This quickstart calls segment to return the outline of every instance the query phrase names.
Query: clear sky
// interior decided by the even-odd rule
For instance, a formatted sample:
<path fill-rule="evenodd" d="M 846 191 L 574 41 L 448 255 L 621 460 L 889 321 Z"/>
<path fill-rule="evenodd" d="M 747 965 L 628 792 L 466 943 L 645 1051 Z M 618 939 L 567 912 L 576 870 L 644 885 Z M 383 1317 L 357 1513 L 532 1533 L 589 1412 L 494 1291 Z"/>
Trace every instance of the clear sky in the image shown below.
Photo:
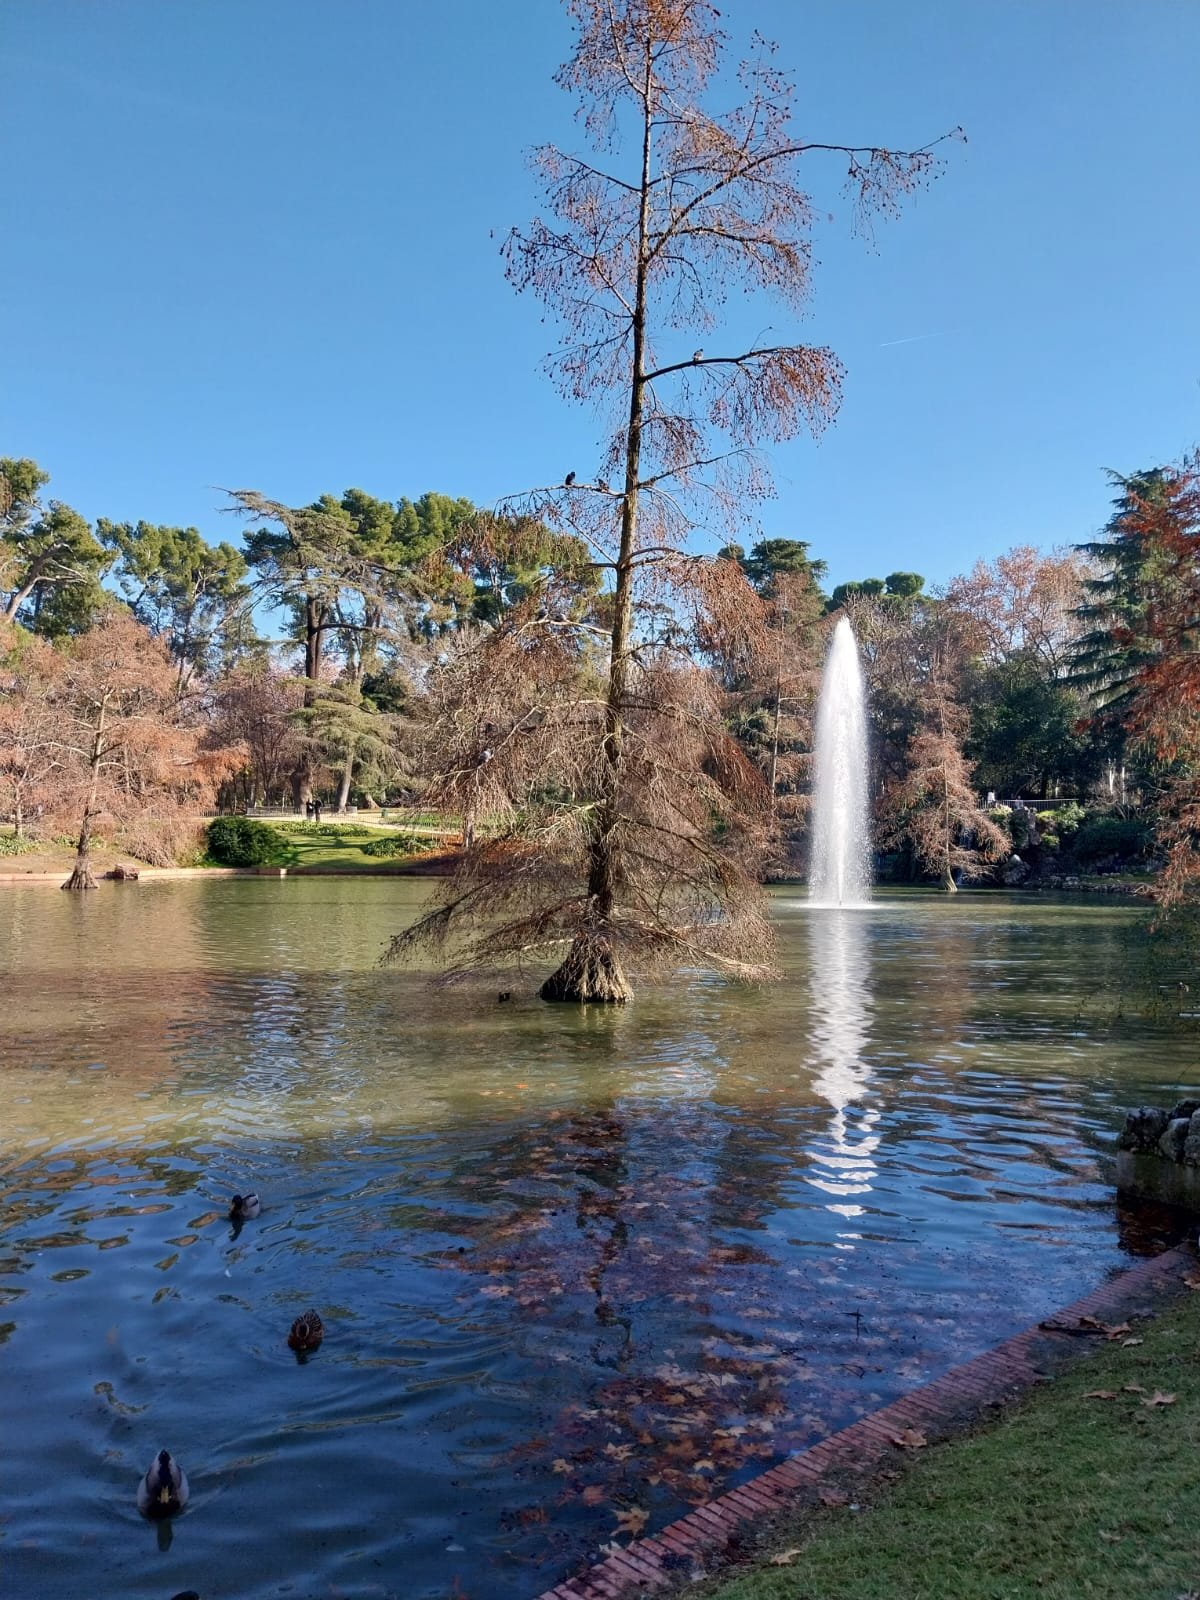
<path fill-rule="evenodd" d="M 214 486 L 253 487 L 294 504 L 353 485 L 392 499 L 433 489 L 482 501 L 596 466 L 594 418 L 562 403 L 539 367 L 552 338 L 536 303 L 504 282 L 497 242 L 538 205 L 522 152 L 542 140 L 579 143 L 568 100 L 550 81 L 571 37 L 554 0 L 5 0 L 0 7 L 5 243 L 0 259 L 0 454 L 32 455 L 54 474 L 50 491 L 88 515 L 195 524 L 214 540 L 234 533 Z M 848 367 L 844 407 L 819 445 L 803 439 L 771 452 L 779 494 L 763 511 L 764 532 L 810 539 L 836 582 L 906 567 L 937 580 L 1021 541 L 1049 545 L 1085 537 L 1107 514 L 1106 467 L 1128 470 L 1176 457 L 1200 438 L 1200 0 L 721 0 L 735 42 L 757 26 L 797 75 L 800 133 L 818 139 L 915 145 L 961 122 L 970 143 L 950 147 L 948 171 L 867 249 L 841 218 L 818 230 L 815 296 L 801 336 L 834 346 Z"/>

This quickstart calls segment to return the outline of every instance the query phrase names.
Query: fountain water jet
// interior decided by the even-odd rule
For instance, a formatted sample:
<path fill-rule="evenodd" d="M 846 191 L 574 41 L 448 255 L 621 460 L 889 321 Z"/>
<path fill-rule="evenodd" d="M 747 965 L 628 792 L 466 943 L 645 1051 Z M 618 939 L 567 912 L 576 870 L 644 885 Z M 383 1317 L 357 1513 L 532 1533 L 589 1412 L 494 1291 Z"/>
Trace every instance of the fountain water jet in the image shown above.
<path fill-rule="evenodd" d="M 812 855 L 809 876 L 810 897 L 814 903 L 832 906 L 853 906 L 868 903 L 870 888 L 870 852 L 867 793 L 867 745 L 864 683 L 854 634 L 848 618 L 842 617 L 835 629 L 824 669 L 816 722 Z"/>

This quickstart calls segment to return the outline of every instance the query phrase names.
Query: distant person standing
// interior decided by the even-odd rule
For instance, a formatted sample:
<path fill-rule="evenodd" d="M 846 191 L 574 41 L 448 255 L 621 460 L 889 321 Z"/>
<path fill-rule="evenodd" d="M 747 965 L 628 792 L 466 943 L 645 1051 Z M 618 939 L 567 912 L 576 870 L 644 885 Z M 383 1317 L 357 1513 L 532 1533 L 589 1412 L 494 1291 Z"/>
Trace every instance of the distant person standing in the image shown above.
<path fill-rule="evenodd" d="M 314 805 L 312 799 L 310 798 L 305 801 L 305 814 L 308 819 L 312 820 L 314 809 Z"/>
<path fill-rule="evenodd" d="M 312 815 L 317 825 L 321 824 L 322 808 L 321 800 L 314 800 L 312 803 Z"/>

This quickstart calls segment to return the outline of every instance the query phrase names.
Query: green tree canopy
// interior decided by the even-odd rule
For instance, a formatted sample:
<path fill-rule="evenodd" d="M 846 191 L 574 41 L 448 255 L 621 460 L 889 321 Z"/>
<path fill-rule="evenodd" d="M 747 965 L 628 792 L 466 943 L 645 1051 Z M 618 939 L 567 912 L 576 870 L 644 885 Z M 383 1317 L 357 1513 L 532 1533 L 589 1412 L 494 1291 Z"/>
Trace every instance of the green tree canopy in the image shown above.
<path fill-rule="evenodd" d="M 0 613 L 6 621 L 19 622 L 49 637 L 61 637 L 91 626 L 104 597 L 99 580 L 112 560 L 108 551 L 97 542 L 87 521 L 70 507 L 58 501 L 40 502 L 39 493 L 50 477 L 30 458 L 0 458 Z"/>
<path fill-rule="evenodd" d="M 100 518 L 96 532 L 102 544 L 116 556 L 115 574 L 118 587 L 137 619 L 153 633 L 164 638 L 182 679 L 194 668 L 207 671 L 239 654 L 239 628 L 251 603 L 247 563 L 242 553 L 229 543 L 209 544 L 196 528 L 152 524 L 144 521 L 116 523 Z"/>

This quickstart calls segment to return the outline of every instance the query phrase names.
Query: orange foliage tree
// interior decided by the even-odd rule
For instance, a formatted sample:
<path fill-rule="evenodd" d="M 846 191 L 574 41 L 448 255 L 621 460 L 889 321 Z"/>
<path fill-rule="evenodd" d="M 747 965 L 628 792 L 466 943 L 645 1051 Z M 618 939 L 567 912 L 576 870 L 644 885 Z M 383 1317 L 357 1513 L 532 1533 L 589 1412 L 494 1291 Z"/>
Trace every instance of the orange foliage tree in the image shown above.
<path fill-rule="evenodd" d="M 60 675 L 61 658 L 49 643 L 0 622 L 0 811 L 11 817 L 17 839 L 55 798 L 55 781 L 62 762 L 59 713 L 54 700 L 55 683 Z"/>
<path fill-rule="evenodd" d="M 187 823 L 211 801 L 217 782 L 230 763 L 231 752 L 207 747 L 203 725 L 192 721 L 177 692 L 177 673 L 163 641 L 154 638 L 124 610 L 110 609 L 97 625 L 64 646 L 52 694 L 57 717 L 59 766 L 56 807 L 61 814 L 73 814 L 79 825 L 75 866 L 63 888 L 80 891 L 96 887 L 89 856 L 96 822 L 106 815 L 127 828 L 153 823 L 160 830 Z"/>
<path fill-rule="evenodd" d="M 1162 764 L 1164 781 L 1157 835 L 1166 851 L 1166 868 L 1158 888 L 1159 901 L 1170 909 L 1200 903 L 1200 451 L 1162 473 L 1152 497 L 1129 490 L 1128 501 L 1115 529 L 1118 538 L 1130 541 L 1144 558 L 1143 569 L 1149 574 L 1141 623 L 1148 649 L 1135 677 L 1127 712 L 1129 733 Z"/>
<path fill-rule="evenodd" d="M 792 85 L 762 41 L 737 70 L 741 102 L 717 116 L 705 106 L 725 45 L 716 8 L 704 0 L 566 0 L 577 42 L 557 81 L 577 98 L 591 148 L 585 156 L 543 146 L 534 157 L 548 212 L 506 241 L 509 279 L 547 304 L 565 332 L 548 365 L 567 398 L 600 405 L 611 432 L 598 472 L 525 497 L 523 510 L 585 539 L 612 585 L 595 612 L 594 691 L 576 699 L 569 717 L 575 749 L 553 776 L 553 827 L 544 804 L 529 810 L 526 792 L 506 796 L 513 813 L 537 819 L 501 853 L 492 839 L 470 852 L 447 898 L 399 946 L 464 931 L 474 962 L 555 957 L 560 962 L 540 991 L 548 1000 L 623 1001 L 632 993 L 626 968 L 649 961 L 703 963 L 744 975 L 767 970 L 771 947 L 754 878 L 735 842 L 752 834 L 761 802 L 713 707 L 712 690 L 681 656 L 682 639 L 655 625 L 661 610 L 686 612 L 711 594 L 716 578 L 681 553 L 696 523 L 734 521 L 771 487 L 758 447 L 824 426 L 837 407 L 843 369 L 831 349 L 788 341 L 693 350 L 699 336 L 713 336 L 730 290 L 768 296 L 798 310 L 810 295 L 813 201 L 800 180 L 801 166 L 824 155 L 843 161 L 857 218 L 890 212 L 937 171 L 932 146 L 907 152 L 804 140 L 791 130 Z M 485 751 L 516 750 L 515 727 L 547 727 L 532 705 L 514 705 L 502 675 L 515 645 L 511 626 L 495 636 L 496 662 L 481 684 L 502 690 Z M 716 562 L 723 591 L 747 599 L 748 586 L 733 562 Z M 532 612 L 524 621 L 527 642 L 546 627 Z M 485 939 L 478 924 L 489 909 L 494 931 Z"/>

